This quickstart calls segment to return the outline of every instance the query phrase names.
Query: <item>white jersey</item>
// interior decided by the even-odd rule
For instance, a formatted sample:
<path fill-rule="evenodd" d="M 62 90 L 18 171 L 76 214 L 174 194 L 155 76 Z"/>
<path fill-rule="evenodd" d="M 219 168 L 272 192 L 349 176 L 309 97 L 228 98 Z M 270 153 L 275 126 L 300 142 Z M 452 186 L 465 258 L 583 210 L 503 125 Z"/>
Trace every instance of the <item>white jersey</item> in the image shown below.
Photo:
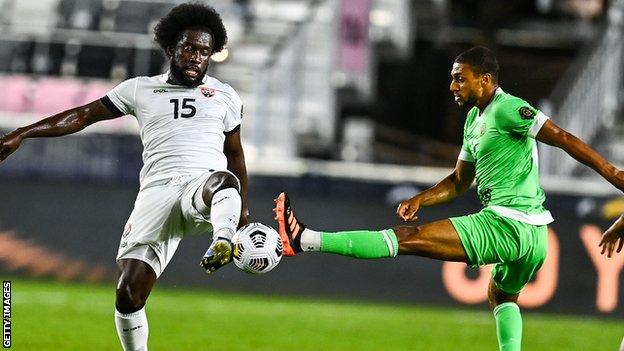
<path fill-rule="evenodd" d="M 134 78 L 124 81 L 107 93 L 108 98 L 121 113 L 133 115 L 137 118 L 140 128 L 140 135 L 143 145 L 143 165 L 140 175 L 141 187 L 145 187 L 154 182 L 179 175 L 201 173 L 212 170 L 227 170 L 227 159 L 223 152 L 225 133 L 236 131 L 241 122 L 242 114 L 242 102 L 233 88 L 212 77 L 206 76 L 200 86 L 191 88 L 167 83 L 168 73 L 159 76 Z"/>

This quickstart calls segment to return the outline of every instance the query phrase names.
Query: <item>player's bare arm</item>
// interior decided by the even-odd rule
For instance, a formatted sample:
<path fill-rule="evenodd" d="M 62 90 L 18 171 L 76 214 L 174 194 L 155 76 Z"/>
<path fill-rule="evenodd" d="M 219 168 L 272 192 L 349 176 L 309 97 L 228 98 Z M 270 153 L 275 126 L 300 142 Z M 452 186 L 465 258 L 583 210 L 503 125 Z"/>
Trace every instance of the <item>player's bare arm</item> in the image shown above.
<path fill-rule="evenodd" d="M 548 120 L 542 127 L 537 135 L 537 140 L 562 149 L 575 159 L 593 169 L 618 189 L 624 191 L 624 172 L 618 169 L 598 153 L 582 141 L 570 133 L 557 126 L 554 122 Z M 599 245 L 602 249 L 601 254 L 606 254 L 610 258 L 615 250 L 618 254 L 624 245 L 624 217 L 620 217 L 604 234 L 602 239 Z"/>
<path fill-rule="evenodd" d="M 600 254 L 604 254 L 606 253 L 609 258 L 613 255 L 614 251 L 620 253 L 624 245 L 624 214 L 622 214 L 603 235 L 602 239 L 599 245 L 602 249 Z"/>
<path fill-rule="evenodd" d="M 0 138 L 0 163 L 4 160 L 18 148 L 23 140 L 27 138 L 44 137 L 55 137 L 75 133 L 98 121 L 116 118 L 119 115 L 110 111 L 99 99 L 88 104 L 65 111 L 39 121 L 30 125 L 16 129 Z"/>
<path fill-rule="evenodd" d="M 247 224 L 249 215 L 247 196 L 248 181 L 244 153 L 240 136 L 240 128 L 233 133 L 227 135 L 224 144 L 224 153 L 228 162 L 227 168 L 240 180 L 241 189 L 242 211 L 239 224 L 239 228 Z"/>
<path fill-rule="evenodd" d="M 475 163 L 458 159 L 455 169 L 451 174 L 432 187 L 401 203 L 397 210 L 398 216 L 404 221 L 415 221 L 417 218 L 416 213 L 421 206 L 429 206 L 448 202 L 467 191 L 473 182 L 475 177 Z"/>
<path fill-rule="evenodd" d="M 624 172 L 618 169 L 588 145 L 570 133 L 561 128 L 549 119 L 543 125 L 537 135 L 536 139 L 546 144 L 560 148 L 565 151 L 576 160 L 586 165 L 594 170 L 618 189 L 624 192 Z"/>

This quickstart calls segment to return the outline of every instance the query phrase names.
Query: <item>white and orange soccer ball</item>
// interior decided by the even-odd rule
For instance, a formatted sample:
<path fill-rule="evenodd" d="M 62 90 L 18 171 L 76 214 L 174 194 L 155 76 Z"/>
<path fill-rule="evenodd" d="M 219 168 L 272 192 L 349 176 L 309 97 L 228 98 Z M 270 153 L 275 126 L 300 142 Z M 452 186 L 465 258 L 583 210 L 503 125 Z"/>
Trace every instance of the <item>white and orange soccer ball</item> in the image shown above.
<path fill-rule="evenodd" d="M 233 256 L 235 265 L 247 273 L 256 274 L 261 274 L 269 272 L 278 265 L 281 259 L 283 247 L 280 237 L 276 230 L 266 225 L 257 223 L 250 223 L 238 230 L 232 239 L 234 250 Z"/>

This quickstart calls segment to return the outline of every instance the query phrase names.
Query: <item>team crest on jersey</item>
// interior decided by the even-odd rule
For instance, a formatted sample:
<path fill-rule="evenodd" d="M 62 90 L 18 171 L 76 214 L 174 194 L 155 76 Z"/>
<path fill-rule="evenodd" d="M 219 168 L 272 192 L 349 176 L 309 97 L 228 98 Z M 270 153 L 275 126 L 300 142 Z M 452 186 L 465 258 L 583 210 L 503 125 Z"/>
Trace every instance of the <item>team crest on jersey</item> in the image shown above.
<path fill-rule="evenodd" d="M 480 132 L 480 136 L 481 135 L 485 134 L 486 130 L 486 123 L 482 123 L 480 127 L 479 134 Z"/>
<path fill-rule="evenodd" d="M 201 92 L 204 96 L 209 98 L 214 96 L 215 94 L 215 90 L 210 88 L 202 87 L 200 89 Z"/>
<path fill-rule="evenodd" d="M 519 113 L 522 119 L 532 119 L 535 117 L 535 113 L 529 108 L 525 106 L 519 109 Z"/>

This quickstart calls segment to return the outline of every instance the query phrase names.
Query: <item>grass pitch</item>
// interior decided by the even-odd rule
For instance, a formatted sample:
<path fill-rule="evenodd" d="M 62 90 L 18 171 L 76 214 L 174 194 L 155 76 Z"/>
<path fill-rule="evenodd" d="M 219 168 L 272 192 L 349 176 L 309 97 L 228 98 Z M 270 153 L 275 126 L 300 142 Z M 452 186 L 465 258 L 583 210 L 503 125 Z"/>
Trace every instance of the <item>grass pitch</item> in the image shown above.
<path fill-rule="evenodd" d="M 497 350 L 493 318 L 489 312 L 481 311 L 334 301 L 238 295 L 157 287 L 150 298 L 147 309 L 150 332 L 150 350 L 349 350 Z M 12 350 L 120 350 L 113 319 L 114 286 L 27 281 L 13 280 Z M 624 333 L 624 321 L 524 313 L 523 350 L 617 350 Z"/>

